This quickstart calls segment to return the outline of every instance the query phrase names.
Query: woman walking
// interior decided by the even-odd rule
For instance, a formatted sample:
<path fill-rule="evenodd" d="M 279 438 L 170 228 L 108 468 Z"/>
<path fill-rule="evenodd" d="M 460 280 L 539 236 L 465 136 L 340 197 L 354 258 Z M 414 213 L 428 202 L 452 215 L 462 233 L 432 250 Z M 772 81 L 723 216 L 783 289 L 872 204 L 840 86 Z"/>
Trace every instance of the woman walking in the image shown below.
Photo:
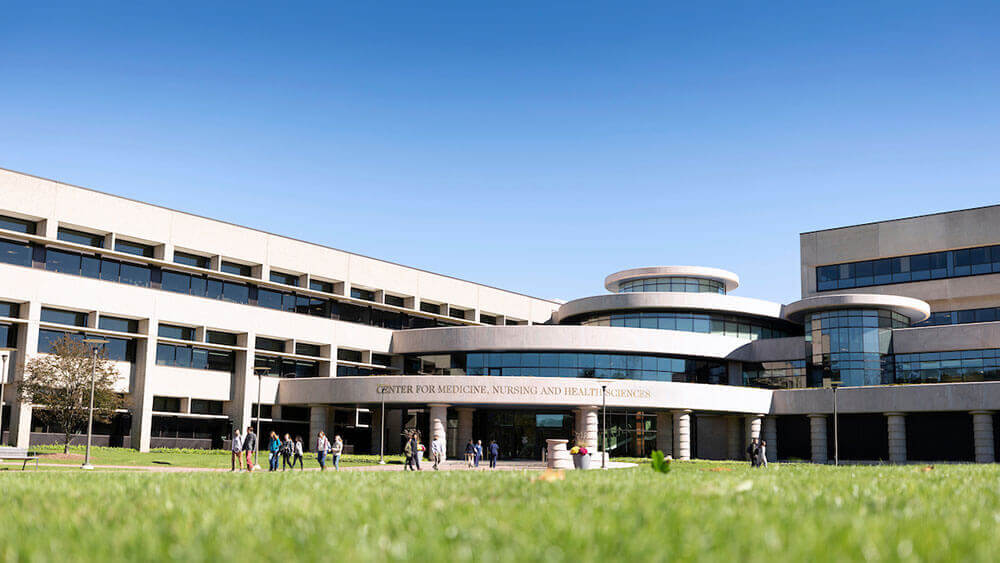
<path fill-rule="evenodd" d="M 304 452 L 302 440 L 301 436 L 296 436 L 294 446 L 294 457 L 292 461 L 292 468 L 293 470 L 297 461 L 300 467 L 300 471 L 304 471 L 303 460 Z"/>
<path fill-rule="evenodd" d="M 281 445 L 280 450 L 282 458 L 282 471 L 285 471 L 286 466 L 294 468 L 291 461 L 295 446 L 289 434 L 285 433 L 284 440 Z"/>
<path fill-rule="evenodd" d="M 242 450 L 243 452 L 243 440 L 241 435 L 239 429 L 234 430 L 231 447 L 232 467 L 231 471 L 235 472 L 238 470 L 242 471 L 243 467 Z"/>
<path fill-rule="evenodd" d="M 279 451 L 281 446 L 281 442 L 277 434 L 273 430 L 270 434 L 269 447 L 269 472 L 278 471 Z"/>
<path fill-rule="evenodd" d="M 321 471 L 325 471 L 325 464 L 327 453 L 331 450 L 331 445 L 324 432 L 320 431 L 317 438 L 317 459 L 321 469 Z"/>
<path fill-rule="evenodd" d="M 344 444 L 340 436 L 335 434 L 335 438 L 332 447 L 332 451 L 333 463 L 336 470 L 339 471 L 339 464 L 343 449 Z"/>

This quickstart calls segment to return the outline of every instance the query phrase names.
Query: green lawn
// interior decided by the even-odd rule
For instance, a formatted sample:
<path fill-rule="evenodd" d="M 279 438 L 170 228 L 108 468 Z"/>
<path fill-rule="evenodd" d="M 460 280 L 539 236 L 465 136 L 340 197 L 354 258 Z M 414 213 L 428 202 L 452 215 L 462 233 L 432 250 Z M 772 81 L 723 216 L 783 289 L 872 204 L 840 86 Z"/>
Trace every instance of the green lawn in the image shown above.
<path fill-rule="evenodd" d="M 538 472 L 384 472 L 251 474 L 42 473 L 0 472 L 0 495 L 6 516 L 0 530 L 0 560 L 163 560 L 194 561 L 231 560 L 371 560 L 638 561 L 663 560 L 746 561 L 995 561 L 1000 559 L 1000 467 L 991 465 L 939 466 L 926 472 L 920 467 L 843 467 L 774 464 L 769 470 L 750 470 L 745 464 L 675 463 L 672 473 L 661 476 L 645 466 L 625 470 L 568 472 L 561 481 L 532 481 Z"/>
<path fill-rule="evenodd" d="M 231 468 L 231 457 L 229 451 L 217 450 L 199 450 L 157 449 L 147 453 L 142 453 L 126 448 L 91 447 L 91 463 L 97 465 L 164 466 L 210 468 Z M 53 463 L 71 465 L 81 465 L 81 459 L 77 457 L 68 459 L 45 454 L 63 454 L 63 445 L 41 445 L 30 447 L 31 453 L 42 454 L 39 463 Z M 346 455 L 341 457 L 341 466 L 371 465 L 378 463 L 378 456 L 364 455 Z M 309 467 L 318 467 L 315 454 L 306 453 L 304 457 L 304 466 Z M 70 446 L 70 454 L 77 456 L 84 455 L 85 446 Z M 403 456 L 386 456 L 387 463 L 403 463 Z M 267 468 L 267 452 L 259 452 L 259 462 Z"/>

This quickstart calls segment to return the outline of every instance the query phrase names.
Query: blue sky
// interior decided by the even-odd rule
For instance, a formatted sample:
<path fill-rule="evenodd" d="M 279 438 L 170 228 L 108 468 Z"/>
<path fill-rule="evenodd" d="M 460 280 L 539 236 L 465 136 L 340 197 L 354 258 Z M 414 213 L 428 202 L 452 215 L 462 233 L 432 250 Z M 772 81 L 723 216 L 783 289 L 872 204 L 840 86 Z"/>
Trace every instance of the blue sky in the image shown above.
<path fill-rule="evenodd" d="M 556 3 L 480 2 L 316 5 L 247 2 L 216 7 L 179 3 L 9 4 L 0 18 L 0 167 L 23 171 L 538 296 L 569 299 L 602 292 L 605 274 L 645 265 L 692 264 L 729 268 L 744 279 L 738 294 L 787 302 L 799 296 L 798 232 L 1000 202 L 1000 7 L 995 3 Z"/>

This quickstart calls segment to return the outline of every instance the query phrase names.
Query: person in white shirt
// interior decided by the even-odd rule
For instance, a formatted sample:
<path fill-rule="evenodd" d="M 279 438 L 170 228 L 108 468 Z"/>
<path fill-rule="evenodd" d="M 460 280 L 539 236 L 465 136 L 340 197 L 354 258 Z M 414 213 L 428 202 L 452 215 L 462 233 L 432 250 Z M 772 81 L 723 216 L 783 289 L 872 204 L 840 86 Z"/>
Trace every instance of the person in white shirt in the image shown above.
<path fill-rule="evenodd" d="M 445 453 L 444 451 L 445 445 L 440 435 L 436 435 L 432 441 L 431 448 L 433 467 L 434 470 L 439 470 L 439 466 L 445 457 Z"/>
<path fill-rule="evenodd" d="M 243 445 L 243 440 L 238 429 L 236 429 L 233 435 L 231 449 L 232 463 L 232 467 L 231 471 L 234 472 L 238 470 L 242 471 L 243 467 L 242 453 Z"/>
<path fill-rule="evenodd" d="M 343 449 L 343 442 L 340 436 L 336 435 L 331 449 L 333 458 L 333 464 L 336 470 L 339 471 L 339 463 L 340 459 Z"/>
<path fill-rule="evenodd" d="M 325 471 L 325 462 L 327 455 L 331 448 L 330 442 L 323 431 L 318 432 L 317 445 L 317 459 L 321 469 L 321 471 Z"/>

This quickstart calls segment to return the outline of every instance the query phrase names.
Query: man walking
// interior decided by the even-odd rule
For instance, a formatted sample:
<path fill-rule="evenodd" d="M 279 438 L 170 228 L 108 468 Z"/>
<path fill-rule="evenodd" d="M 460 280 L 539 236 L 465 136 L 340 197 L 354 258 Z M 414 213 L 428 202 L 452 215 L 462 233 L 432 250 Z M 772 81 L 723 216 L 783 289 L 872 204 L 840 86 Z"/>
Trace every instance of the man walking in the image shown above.
<path fill-rule="evenodd" d="M 751 463 L 751 467 L 756 467 L 757 463 L 756 462 L 757 442 L 756 438 L 752 438 L 751 441 L 746 450 L 746 454 L 747 460 Z"/>
<path fill-rule="evenodd" d="M 474 464 L 475 468 L 478 468 L 484 452 L 483 453 L 482 441 L 478 440 L 476 443 L 474 453 Z"/>
<path fill-rule="evenodd" d="M 444 442 L 440 435 L 436 435 L 432 441 L 431 448 L 431 453 L 433 461 L 433 470 L 439 470 L 439 465 L 445 456 L 444 447 Z"/>
<path fill-rule="evenodd" d="M 246 460 L 246 468 L 248 472 L 255 469 L 253 458 L 257 450 L 257 437 L 253 430 L 253 426 L 248 426 L 243 442 L 243 451 L 245 452 Z"/>
<path fill-rule="evenodd" d="M 410 444 L 411 448 L 412 459 L 414 460 L 415 470 L 417 471 L 421 471 L 420 463 L 420 459 L 421 455 L 420 450 L 419 436 L 418 432 L 414 431 L 411 436 Z"/>
<path fill-rule="evenodd" d="M 499 447 L 495 440 L 492 440 L 489 446 L 489 453 L 490 469 L 495 469 L 497 460 L 499 456 Z"/>

